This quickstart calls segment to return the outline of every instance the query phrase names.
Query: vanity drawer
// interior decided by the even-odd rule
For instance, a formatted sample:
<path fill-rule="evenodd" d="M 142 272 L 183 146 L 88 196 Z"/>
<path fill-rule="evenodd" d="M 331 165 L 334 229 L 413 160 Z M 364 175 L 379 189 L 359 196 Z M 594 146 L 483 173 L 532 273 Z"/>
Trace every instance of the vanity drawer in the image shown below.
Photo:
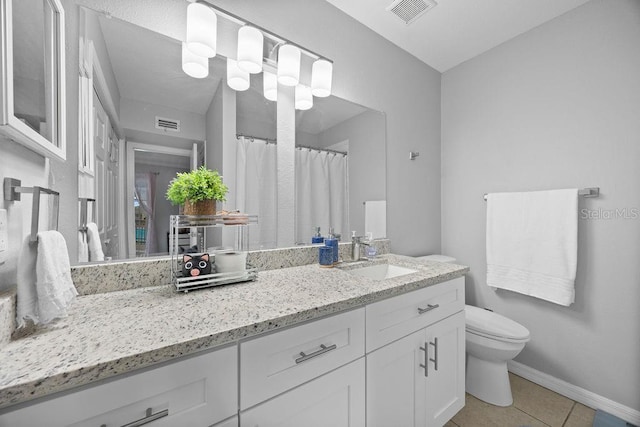
<path fill-rule="evenodd" d="M 464 276 L 449 281 L 427 287 L 372 304 L 366 307 L 367 326 L 366 331 L 366 347 L 369 352 L 447 317 L 464 309 L 465 300 L 464 295 Z"/>
<path fill-rule="evenodd" d="M 126 425 L 131 422 L 145 419 L 148 426 L 208 426 L 237 414 L 237 346 L 208 353 L 103 384 L 0 415 L 0 427 L 14 427 L 47 426 L 92 427 L 103 426 L 110 427 Z"/>
<path fill-rule="evenodd" d="M 240 408 L 245 409 L 341 366 L 364 355 L 365 346 L 364 342 L 365 336 L 364 328 L 365 314 L 364 307 L 257 338 L 240 344 Z"/>

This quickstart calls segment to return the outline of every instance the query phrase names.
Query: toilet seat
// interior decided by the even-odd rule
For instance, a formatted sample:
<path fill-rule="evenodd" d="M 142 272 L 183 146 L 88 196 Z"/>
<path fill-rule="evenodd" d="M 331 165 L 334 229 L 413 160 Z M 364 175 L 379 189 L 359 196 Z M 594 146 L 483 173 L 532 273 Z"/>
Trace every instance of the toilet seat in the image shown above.
<path fill-rule="evenodd" d="M 499 314 L 473 306 L 465 305 L 466 325 L 466 331 L 470 333 L 492 339 L 508 342 L 527 342 L 530 338 L 530 334 L 527 328 L 512 320 Z"/>

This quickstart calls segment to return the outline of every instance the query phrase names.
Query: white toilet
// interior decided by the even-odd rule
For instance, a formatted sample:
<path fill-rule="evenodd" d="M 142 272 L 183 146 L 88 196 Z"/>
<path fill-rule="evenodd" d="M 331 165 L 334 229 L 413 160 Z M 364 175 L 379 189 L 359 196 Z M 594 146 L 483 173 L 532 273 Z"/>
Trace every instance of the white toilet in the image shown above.
<path fill-rule="evenodd" d="M 496 313 L 466 304 L 465 308 L 466 322 L 466 391 L 485 402 L 499 406 L 510 406 L 513 402 L 507 367 L 507 362 L 518 355 L 530 339 L 530 334 L 527 328 L 514 321 Z M 429 255 L 417 259 L 454 263 L 456 259 L 440 255 Z"/>

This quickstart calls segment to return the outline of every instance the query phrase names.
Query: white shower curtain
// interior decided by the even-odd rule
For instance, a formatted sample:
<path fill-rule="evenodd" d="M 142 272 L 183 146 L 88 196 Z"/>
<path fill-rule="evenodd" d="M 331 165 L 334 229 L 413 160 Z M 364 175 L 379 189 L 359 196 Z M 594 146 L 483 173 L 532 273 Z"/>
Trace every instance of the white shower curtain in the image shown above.
<path fill-rule="evenodd" d="M 253 250 L 275 248 L 277 244 L 277 172 L 276 145 L 260 140 L 250 141 L 241 136 L 237 145 L 236 194 L 236 208 L 245 213 L 258 215 L 258 226 L 249 226 L 249 248 Z"/>
<path fill-rule="evenodd" d="M 348 177 L 348 160 L 346 155 L 330 152 L 304 148 L 297 148 L 295 159 L 296 205 L 296 223 L 295 236 L 298 243 L 310 243 L 316 227 L 321 227 L 322 236 L 327 236 L 329 228 L 333 228 L 334 232 L 342 234 L 343 238 L 349 236 Z"/>

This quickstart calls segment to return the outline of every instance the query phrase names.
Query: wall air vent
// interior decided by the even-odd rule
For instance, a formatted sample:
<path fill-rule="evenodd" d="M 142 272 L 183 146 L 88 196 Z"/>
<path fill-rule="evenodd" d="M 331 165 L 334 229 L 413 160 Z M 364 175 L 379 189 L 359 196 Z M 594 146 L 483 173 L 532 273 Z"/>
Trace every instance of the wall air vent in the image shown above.
<path fill-rule="evenodd" d="M 164 118 L 156 116 L 155 119 L 155 128 L 167 131 L 180 132 L 180 122 L 179 120 Z"/>
<path fill-rule="evenodd" d="M 397 0 L 390 4 L 386 9 L 402 20 L 406 25 L 410 24 L 423 14 L 437 5 L 436 0 Z"/>

